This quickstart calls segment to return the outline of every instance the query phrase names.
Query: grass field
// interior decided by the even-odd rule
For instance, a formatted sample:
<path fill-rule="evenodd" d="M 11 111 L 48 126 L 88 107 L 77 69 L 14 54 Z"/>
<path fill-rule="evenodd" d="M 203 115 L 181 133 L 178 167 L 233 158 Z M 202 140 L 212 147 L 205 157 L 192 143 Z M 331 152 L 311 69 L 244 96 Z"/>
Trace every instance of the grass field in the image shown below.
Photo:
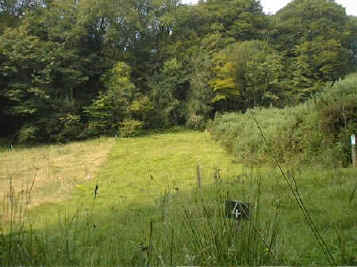
<path fill-rule="evenodd" d="M 357 265 L 357 194 L 356 171 L 352 169 L 315 169 L 311 168 L 288 170 L 287 179 L 296 181 L 292 191 L 279 172 L 271 168 L 257 169 L 246 168 L 239 164 L 205 133 L 195 132 L 179 132 L 133 138 L 103 139 L 67 145 L 68 160 L 57 161 L 51 155 L 51 166 L 68 166 L 68 176 L 76 182 L 68 184 L 71 189 L 63 192 L 63 197 L 59 186 L 54 186 L 59 195 L 57 200 L 46 197 L 48 187 L 44 186 L 31 192 L 32 198 L 38 202 L 26 213 L 10 222 L 0 221 L 0 265 L 97 266 L 149 266 L 202 265 L 207 266 L 248 265 L 283 265 L 328 264 Z M 251 203 L 251 217 L 238 225 L 236 221 L 225 217 L 224 203 L 227 198 Z M 23 162 L 23 158 L 36 150 L 23 149 L 15 156 L 9 152 L 1 154 L 14 166 Z M 313 222 L 314 230 L 294 198 L 297 191 Z M 95 160 L 87 155 L 100 153 L 105 160 L 96 172 Z M 93 178 L 86 180 L 85 168 L 75 168 L 73 162 L 79 165 L 92 167 Z M 11 208 L 18 195 L 6 200 L 7 213 L 18 211 Z M 199 164 L 202 188 L 197 188 L 197 168 Z M 21 184 L 21 177 L 28 173 L 25 168 L 14 183 Z M 39 148 L 46 156 L 54 146 Z M 321 245 L 314 236 L 317 231 L 326 245 Z M 56 183 L 56 175 L 49 175 L 49 184 Z M 88 151 L 76 154 L 82 146 Z M 95 186 L 98 185 L 98 195 L 94 198 Z M 70 166 L 78 171 L 76 176 Z M 85 152 L 88 160 L 81 156 Z M 58 146 L 59 151 L 66 146 Z M 71 151 L 70 146 L 78 146 Z M 75 177 L 85 177 L 76 181 Z M 33 174 L 28 176 L 30 182 Z M 41 160 L 31 160 L 37 163 Z"/>
<path fill-rule="evenodd" d="M 116 139 L 116 143 L 109 155 L 107 161 L 95 178 L 84 183 L 77 184 L 71 200 L 55 206 L 51 204 L 43 205 L 32 211 L 35 217 L 39 214 L 49 223 L 47 213 L 53 213 L 53 209 L 75 211 L 79 206 L 92 209 L 94 204 L 97 212 L 104 213 L 113 210 L 126 210 L 138 205 L 155 205 L 162 194 L 166 192 L 189 191 L 197 187 L 197 166 L 199 165 L 203 186 L 214 182 L 214 176 L 218 171 L 221 176 L 233 173 L 240 174 L 243 166 L 234 163 L 233 157 L 227 154 L 219 145 L 212 141 L 207 133 L 189 132 L 182 133 L 160 134 L 145 137 Z M 94 193 L 96 185 L 98 186 L 98 193 L 94 202 Z"/>
<path fill-rule="evenodd" d="M 202 185 L 209 184 L 214 182 L 214 175 L 219 168 L 222 176 L 228 173 L 241 173 L 241 165 L 231 163 L 234 159 L 225 152 L 222 148 L 212 141 L 207 133 L 187 132 L 182 133 L 160 134 L 146 137 L 122 139 L 118 139 L 116 144 L 110 155 L 109 160 L 103 169 L 99 173 L 95 182 L 78 187 L 83 193 L 80 195 L 83 200 L 88 195 L 88 200 L 94 198 L 92 193 L 96 183 L 99 187 L 97 205 L 112 203 L 128 206 L 134 203 L 143 204 L 153 204 L 156 198 L 166 190 L 190 190 L 197 186 L 197 165 L 199 165 L 202 178 Z"/>
<path fill-rule="evenodd" d="M 72 189 L 77 185 L 92 179 L 97 176 L 98 169 L 104 162 L 114 144 L 114 138 L 100 138 L 98 139 L 82 142 L 76 142 L 64 145 L 46 145 L 30 148 L 18 147 L 14 146 L 11 150 L 4 148 L 0 155 L 0 196 L 9 191 L 10 182 L 16 193 L 31 190 L 31 206 L 35 206 L 44 203 L 58 202 L 71 197 Z M 0 204 L 2 199 L 0 197 Z"/>

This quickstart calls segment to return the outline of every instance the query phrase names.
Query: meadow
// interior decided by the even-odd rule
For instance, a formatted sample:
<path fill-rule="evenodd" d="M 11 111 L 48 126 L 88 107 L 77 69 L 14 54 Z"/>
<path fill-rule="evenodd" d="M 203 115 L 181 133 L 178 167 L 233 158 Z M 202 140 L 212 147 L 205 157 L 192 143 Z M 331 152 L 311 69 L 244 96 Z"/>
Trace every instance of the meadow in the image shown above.
<path fill-rule="evenodd" d="M 202 186 L 213 181 L 213 175 L 219 170 L 223 174 L 229 170 L 239 171 L 241 167 L 237 165 L 231 168 L 232 157 L 227 155 L 223 149 L 209 139 L 209 135 L 190 132 L 178 134 L 153 135 L 149 137 L 127 138 L 116 139 L 104 138 L 83 142 L 77 142 L 65 145 L 53 145 L 30 148 L 15 148 L 2 151 L 1 170 L 1 191 L 2 197 L 1 227 L 7 233 L 9 224 L 22 228 L 29 225 L 34 229 L 41 231 L 54 225 L 58 226 L 59 221 L 65 216 L 85 212 L 98 213 L 97 217 L 101 219 L 117 210 L 124 211 L 138 205 L 155 205 L 162 193 L 168 190 L 188 190 L 196 185 L 196 172 L 199 164 L 203 176 L 212 178 L 202 180 Z M 94 188 L 98 185 L 98 193 L 94 201 Z M 106 221 L 106 228 L 111 225 L 111 221 Z"/>
<path fill-rule="evenodd" d="M 59 167 L 67 178 L 65 191 L 58 186 L 56 169 L 48 169 L 47 184 L 54 184 L 50 187 L 38 183 L 33 186 L 30 198 L 26 198 L 27 187 L 22 191 L 13 190 L 3 182 L 1 189 L 3 196 L 0 229 L 0 265 L 103 266 L 119 266 L 230 265 L 274 265 L 323 264 L 353 265 L 357 263 L 356 220 L 357 222 L 355 169 L 311 169 L 284 168 L 287 181 L 277 169 L 270 167 L 254 168 L 241 165 L 205 132 L 184 131 L 131 138 L 101 139 L 58 146 L 44 146 L 37 148 L 3 151 L 2 169 L 11 164 L 19 166 L 17 176 L 12 172 L 13 188 L 17 188 L 21 182 L 27 183 L 26 174 L 30 182 L 36 170 L 29 167 L 33 164 Z M 226 216 L 224 204 L 227 199 L 244 201 L 250 203 L 251 213 L 250 219 L 237 221 Z M 310 218 L 306 216 L 295 197 L 297 192 Z M 51 155 L 42 164 L 39 155 Z M 88 171 L 90 167 L 94 178 L 86 179 Z M 296 183 L 292 189 L 287 182 L 293 178 Z M 52 191 L 57 193 L 58 198 L 48 198 Z M 88 161 L 79 156 L 79 152 L 86 154 Z M 198 166 L 201 186 L 197 186 Z M 77 165 L 77 171 L 65 167 Z M 69 160 L 62 160 L 65 154 Z"/>
<path fill-rule="evenodd" d="M 0 171 L 0 192 L 3 194 L 8 191 L 10 186 L 14 190 L 16 194 L 22 191 L 31 191 L 31 201 L 30 206 L 35 206 L 44 203 L 53 203 L 61 201 L 71 197 L 72 189 L 77 185 L 89 180 L 94 179 L 100 166 L 104 163 L 109 152 L 114 144 L 114 138 L 99 138 L 92 140 L 67 144 L 49 145 L 42 145 L 31 147 L 12 145 L 3 145 L 1 150 Z"/>

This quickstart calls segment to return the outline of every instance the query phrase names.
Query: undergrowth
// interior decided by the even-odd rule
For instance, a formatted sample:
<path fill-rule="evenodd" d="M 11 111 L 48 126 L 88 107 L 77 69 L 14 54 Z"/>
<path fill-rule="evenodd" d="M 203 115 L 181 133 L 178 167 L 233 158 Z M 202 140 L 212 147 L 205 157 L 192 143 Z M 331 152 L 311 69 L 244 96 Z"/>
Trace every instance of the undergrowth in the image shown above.
<path fill-rule="evenodd" d="M 357 73 L 343 80 L 338 82 L 332 87 L 326 88 L 322 94 L 298 106 L 281 109 L 275 108 L 258 108 L 250 110 L 243 114 L 237 113 L 224 114 L 217 117 L 210 127 L 210 131 L 213 137 L 222 144 L 240 160 L 247 163 L 260 164 L 266 162 L 272 162 L 274 158 L 282 162 L 287 162 L 291 165 L 320 165 L 334 167 L 346 167 L 351 163 L 350 148 L 350 135 L 357 132 Z M 255 121 L 259 123 L 265 134 L 267 140 L 264 143 Z"/>

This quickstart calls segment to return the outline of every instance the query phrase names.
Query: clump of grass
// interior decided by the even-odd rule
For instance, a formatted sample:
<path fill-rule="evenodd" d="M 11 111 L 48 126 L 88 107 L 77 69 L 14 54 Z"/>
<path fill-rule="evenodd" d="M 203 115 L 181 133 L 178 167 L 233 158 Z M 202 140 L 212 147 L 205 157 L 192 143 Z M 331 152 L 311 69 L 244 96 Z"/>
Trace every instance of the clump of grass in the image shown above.
<path fill-rule="evenodd" d="M 26 185 L 19 190 L 14 187 L 12 177 L 9 177 L 8 184 L 8 191 L 4 194 L 2 204 L 0 211 L 0 246 L 2 253 L 0 253 L 0 263 L 16 263 L 18 258 L 28 257 L 27 243 L 28 239 L 27 235 L 25 234 L 27 226 L 26 222 L 28 214 L 29 207 L 31 203 L 31 194 L 35 181 L 33 180 L 31 184 Z"/>
<path fill-rule="evenodd" d="M 228 265 L 249 265 L 278 264 L 281 260 L 279 251 L 276 251 L 276 243 L 278 236 L 278 221 L 271 218 L 262 219 L 260 215 L 259 184 L 255 184 L 258 191 L 246 196 L 252 205 L 251 216 L 249 220 L 241 220 L 237 221 L 226 216 L 224 205 L 225 201 L 229 195 L 227 187 L 222 184 L 216 184 L 207 188 L 202 191 L 195 191 L 191 192 L 190 201 L 186 201 L 183 206 L 177 206 L 178 202 L 183 200 L 179 195 L 170 205 L 170 212 L 164 223 L 164 227 L 156 227 L 154 247 L 153 259 L 157 265 L 203 265 L 207 266 Z"/>
<path fill-rule="evenodd" d="M 279 172 L 270 171 L 263 174 L 249 172 L 245 179 L 224 179 L 223 183 L 207 187 L 201 192 L 192 192 L 192 197 L 176 195 L 172 197 L 169 207 L 164 227 L 156 226 L 156 236 L 158 241 L 154 247 L 157 263 L 162 262 L 170 266 L 172 256 L 176 265 L 222 265 L 226 264 L 241 265 L 283 265 L 309 264 L 313 262 L 319 264 L 329 264 L 330 260 L 319 248 L 319 244 L 311 233 L 310 226 L 306 223 L 298 204 L 294 199 L 286 184 L 282 181 Z M 357 247 L 352 234 L 355 230 L 355 225 L 351 222 L 357 218 L 353 210 L 357 204 L 348 205 L 351 192 L 352 178 L 355 172 L 346 170 L 314 170 L 308 168 L 304 171 L 294 171 L 301 195 L 306 208 L 314 222 L 316 229 L 321 235 L 333 257 L 336 264 L 355 265 L 357 260 L 355 254 Z M 235 222 L 225 218 L 223 214 L 224 202 L 228 195 L 228 199 L 237 199 L 253 203 L 252 218 L 248 221 L 242 223 L 242 229 L 237 229 Z M 338 177 L 340 186 L 338 190 L 332 189 Z M 172 246 L 175 253 L 171 256 Z M 173 242 L 171 236 L 175 237 Z"/>

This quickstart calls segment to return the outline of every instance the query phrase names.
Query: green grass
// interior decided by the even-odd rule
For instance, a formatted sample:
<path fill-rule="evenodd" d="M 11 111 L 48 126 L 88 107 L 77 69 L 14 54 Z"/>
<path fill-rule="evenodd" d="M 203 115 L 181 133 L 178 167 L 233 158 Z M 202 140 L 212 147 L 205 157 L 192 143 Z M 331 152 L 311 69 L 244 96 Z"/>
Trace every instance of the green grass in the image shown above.
<path fill-rule="evenodd" d="M 219 142 L 241 162 L 258 165 L 274 162 L 274 159 L 278 159 L 282 162 L 287 162 L 291 165 L 309 165 L 329 167 L 348 167 L 351 161 L 350 135 L 357 132 L 357 74 L 355 73 L 336 83 L 333 87 L 326 87 L 322 93 L 302 104 L 282 109 L 276 108 L 255 108 L 243 113 L 229 113 L 219 115 L 210 125 L 210 134 Z M 257 124 L 264 131 L 265 141 L 263 139 Z"/>
<path fill-rule="evenodd" d="M 11 231 L 0 230 L 0 265 L 97 266 L 164 266 L 187 265 L 216 266 L 239 265 L 296 265 L 319 264 L 325 265 L 330 263 L 315 239 L 288 187 L 279 172 L 270 168 L 260 169 L 246 168 L 239 164 L 205 133 L 193 132 L 181 132 L 126 139 L 117 139 L 107 161 L 102 167 L 95 179 L 81 184 L 74 191 L 71 199 L 58 203 L 42 204 L 33 208 L 31 212 L 14 225 Z M 334 263 L 342 265 L 357 265 L 357 214 L 356 169 L 315 169 L 307 167 L 303 169 L 289 169 L 289 177 L 295 177 L 299 191 L 306 207 L 334 259 Z M 224 202 L 229 198 L 251 203 L 251 218 L 237 225 L 236 221 L 226 218 L 224 212 Z M 202 179 L 202 189 L 197 188 L 197 166 L 199 162 Z M 93 193 L 96 183 L 99 187 L 99 194 L 95 200 Z M 218 167 L 221 179 L 213 179 Z"/>
<path fill-rule="evenodd" d="M 228 154 L 219 145 L 212 141 L 208 133 L 187 132 L 159 134 L 144 137 L 128 138 L 118 138 L 109 156 L 108 160 L 95 179 L 86 183 L 78 184 L 77 189 L 72 195 L 72 199 L 57 207 L 61 210 L 76 210 L 78 206 L 92 208 L 93 202 L 98 210 L 105 209 L 124 210 L 136 205 L 154 205 L 163 193 L 171 190 L 186 191 L 197 187 L 197 168 L 199 164 L 202 178 L 202 185 L 212 184 L 218 168 L 221 176 L 230 173 L 241 174 L 242 166 L 234 163 L 232 156 Z M 37 215 L 41 214 L 48 222 L 47 213 L 53 213 L 53 205 L 50 204 L 48 208 L 46 204 L 33 210 L 37 221 Z M 97 184 L 99 188 L 97 196 L 94 202 L 94 189 Z"/>
<path fill-rule="evenodd" d="M 171 134 L 159 134 L 147 137 L 132 138 L 124 139 L 118 139 L 117 143 L 112 151 L 108 162 L 99 174 L 96 181 L 99 187 L 99 192 L 97 201 L 97 205 L 101 204 L 106 205 L 111 202 L 118 204 L 121 203 L 125 206 L 132 203 L 149 204 L 153 204 L 155 199 L 164 191 L 170 188 L 176 188 L 179 190 L 188 190 L 194 188 L 197 184 L 196 167 L 200 165 L 202 176 L 202 184 L 211 184 L 214 180 L 213 176 L 218 167 L 223 176 L 228 172 L 240 174 L 242 165 L 232 164 L 233 158 L 229 155 L 219 146 L 212 141 L 207 133 L 187 132 Z M 80 188 L 84 193 L 80 195 L 83 196 L 89 192 L 94 188 L 94 183 L 88 185 L 84 185 Z"/>
<path fill-rule="evenodd" d="M 10 181 L 16 193 L 31 189 L 31 206 L 36 206 L 44 203 L 59 202 L 72 197 L 72 189 L 77 185 L 95 178 L 99 168 L 105 161 L 114 144 L 114 138 L 99 138 L 82 142 L 74 142 L 62 145 L 43 145 L 32 147 L 27 147 L 14 145 L 10 151 L 8 148 L 0 152 L 0 196 L 4 195 L 8 191 Z M 0 197 L 0 205 L 4 200 Z"/>
<path fill-rule="evenodd" d="M 62 219 L 63 214 L 80 214 L 81 219 L 83 214 L 93 214 L 97 218 L 106 218 L 95 225 L 105 224 L 104 229 L 115 227 L 116 219 L 106 217 L 132 210 L 137 213 L 135 207 L 139 205 L 153 205 L 158 202 L 161 194 L 168 190 L 190 190 L 197 186 L 196 170 L 199 163 L 202 177 L 202 186 L 214 182 L 213 177 L 219 167 L 220 174 L 224 175 L 228 172 L 241 172 L 241 165 L 232 164 L 232 157 L 226 153 L 222 148 L 211 140 L 207 133 L 185 132 L 168 134 L 158 134 L 147 137 L 117 139 L 108 160 L 96 177 L 96 179 L 82 183 L 77 183 L 76 190 L 72 193 L 71 200 L 64 201 L 60 204 L 54 204 L 53 201 L 39 205 L 32 209 L 30 215 L 26 217 L 26 221 L 34 229 L 39 230 L 56 228 Z M 99 194 L 94 202 L 93 193 L 96 183 L 99 187 Z M 91 146 L 92 153 L 98 153 L 95 146 Z M 75 155 L 75 151 L 68 150 L 68 156 Z M 122 231 L 126 234 L 132 231 L 130 229 Z M 23 153 L 32 154 L 24 149 Z M 24 155 L 15 157 L 21 159 Z"/>

